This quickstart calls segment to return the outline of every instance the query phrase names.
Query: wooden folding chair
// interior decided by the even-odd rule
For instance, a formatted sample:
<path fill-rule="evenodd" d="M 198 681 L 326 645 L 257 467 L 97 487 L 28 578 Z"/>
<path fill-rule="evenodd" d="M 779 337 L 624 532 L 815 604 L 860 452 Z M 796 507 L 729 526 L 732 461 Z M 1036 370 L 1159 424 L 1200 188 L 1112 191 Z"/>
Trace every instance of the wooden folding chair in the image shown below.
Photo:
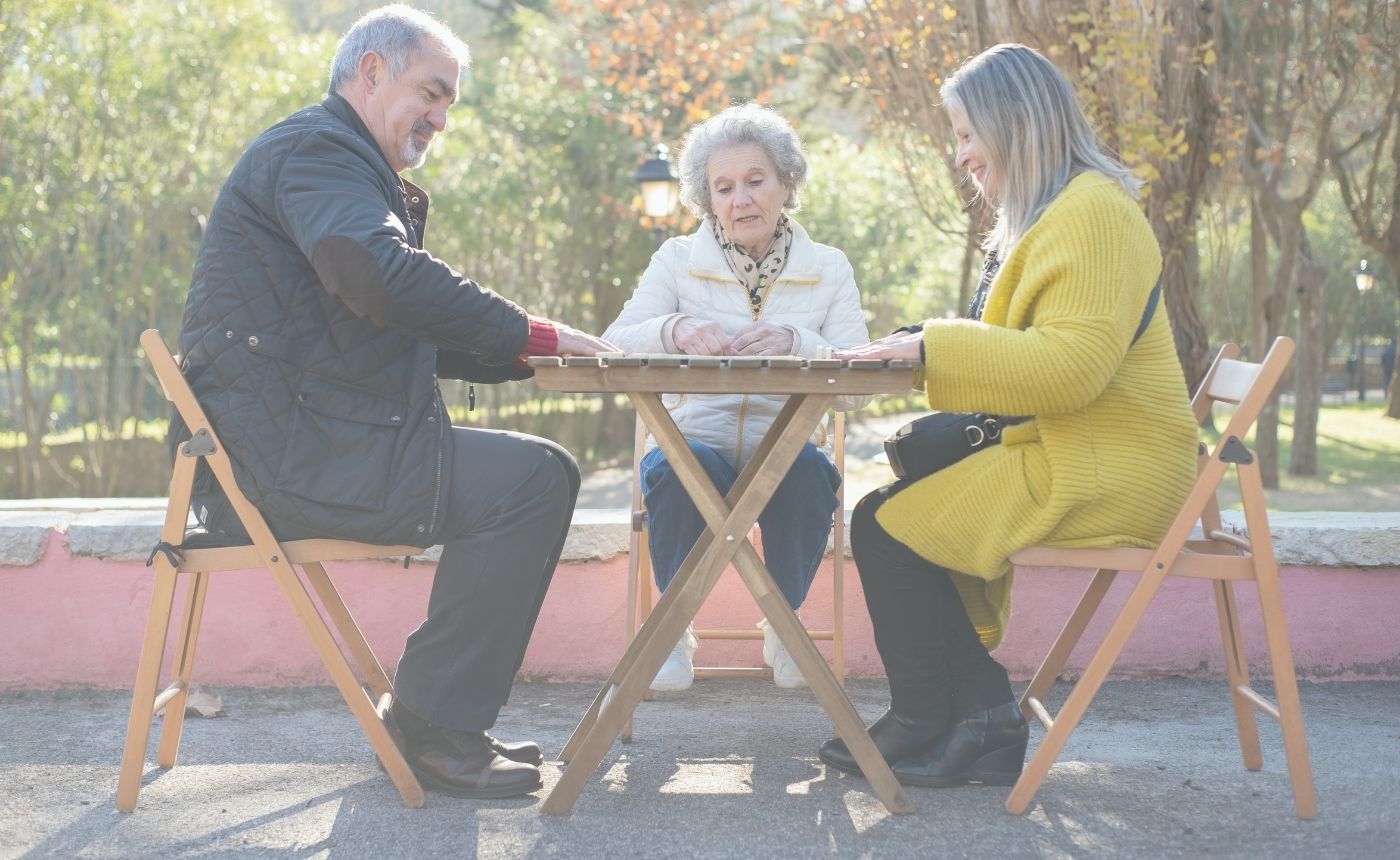
<path fill-rule="evenodd" d="M 175 766 L 201 618 L 211 572 L 265 568 L 271 571 L 330 674 L 407 806 L 423 806 L 424 792 L 384 726 L 379 711 L 389 703 L 393 687 L 322 566 L 323 561 L 411 556 L 422 552 L 420 547 L 374 545 L 345 540 L 319 539 L 278 542 L 261 514 L 237 487 L 226 451 L 157 330 L 144 331 L 140 339 L 167 398 L 173 403 L 193 436 L 178 449 L 161 540 L 164 552 L 154 552 L 155 584 L 135 682 L 116 800 L 118 811 L 131 812 L 137 805 L 153 714 L 165 708 L 156 761 L 163 769 Z M 251 538 L 251 544 L 222 548 L 183 548 L 196 468 L 201 459 L 208 465 Z M 157 695 L 156 690 L 175 602 L 177 583 L 180 574 L 192 575 L 180 609 L 180 629 L 175 641 L 170 685 Z M 299 566 L 364 677 L 365 690 L 293 565 Z"/>
<path fill-rule="evenodd" d="M 630 643 L 652 610 L 654 595 L 647 529 L 647 515 L 642 496 L 640 465 L 645 449 L 648 429 L 639 415 L 635 424 L 628 571 L 627 636 Z M 807 629 L 810 639 L 833 642 L 832 668 L 838 682 L 844 683 L 844 576 L 845 564 L 844 479 L 845 413 L 835 410 L 832 427 L 834 463 L 843 480 L 836 492 L 837 502 L 833 523 L 833 617 L 830 629 Z M 768 667 L 697 666 L 693 670 L 696 678 L 772 677 L 772 669 Z M 763 632 L 757 629 L 720 629 L 706 628 L 693 631 L 699 640 L 761 640 Z M 624 742 L 632 740 L 632 721 L 629 717 L 621 736 Z M 650 700 L 653 696 L 649 690 L 643 697 Z"/>
<path fill-rule="evenodd" d="M 1238 406 L 1212 451 L 1200 446 L 1197 480 L 1161 543 L 1154 549 L 1120 548 L 1092 549 L 1028 548 L 1010 557 L 1018 567 L 1089 568 L 1097 572 L 1019 702 L 1026 717 L 1040 720 L 1047 733 L 1008 797 L 1005 807 L 1014 814 L 1023 814 L 1166 576 L 1193 577 L 1212 581 L 1244 766 L 1255 771 L 1263 765 L 1254 708 L 1261 710 L 1280 723 L 1296 813 L 1302 819 L 1314 818 L 1317 808 L 1294 669 L 1258 463 L 1243 441 L 1278 383 L 1295 349 L 1292 340 L 1279 336 L 1261 363 L 1240 362 L 1238 346 L 1224 344 L 1192 402 L 1197 422 L 1203 421 L 1216 401 Z M 1137 573 L 1137 583 L 1059 712 L 1052 717 L 1042 702 L 1119 572 Z M 1275 686 L 1276 704 L 1251 687 L 1232 585 L 1237 580 L 1256 584 Z M 1236 469 L 1248 537 L 1242 537 L 1222 529 L 1216 491 L 1229 467 Z M 1204 538 L 1189 539 L 1198 522 Z"/>

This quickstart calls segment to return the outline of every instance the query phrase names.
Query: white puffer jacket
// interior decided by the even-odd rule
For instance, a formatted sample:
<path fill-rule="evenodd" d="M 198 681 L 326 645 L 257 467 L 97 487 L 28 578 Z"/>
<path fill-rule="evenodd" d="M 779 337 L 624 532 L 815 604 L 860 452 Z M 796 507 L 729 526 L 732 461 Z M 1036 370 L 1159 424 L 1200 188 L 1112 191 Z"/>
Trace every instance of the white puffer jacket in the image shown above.
<path fill-rule="evenodd" d="M 634 294 L 602 337 L 628 352 L 679 353 L 670 336 L 677 321 L 687 316 L 718 322 L 729 336 L 757 320 L 791 328 L 795 335 L 792 354 L 810 358 L 820 357 L 824 347 L 845 348 L 868 342 L 869 337 L 851 265 L 840 250 L 813 242 L 802 227 L 793 221 L 794 236 L 788 265 L 768 288 L 758 317 L 753 316 L 747 291 L 735 281 L 707 219 L 693 235 L 670 239 L 656 251 Z M 664 395 L 662 399 L 686 438 L 708 445 L 739 469 L 749 460 L 787 398 L 764 395 Z M 839 397 L 833 405 L 840 410 L 863 408 L 870 397 Z M 826 426 L 819 427 L 812 440 L 820 447 L 829 448 Z"/>

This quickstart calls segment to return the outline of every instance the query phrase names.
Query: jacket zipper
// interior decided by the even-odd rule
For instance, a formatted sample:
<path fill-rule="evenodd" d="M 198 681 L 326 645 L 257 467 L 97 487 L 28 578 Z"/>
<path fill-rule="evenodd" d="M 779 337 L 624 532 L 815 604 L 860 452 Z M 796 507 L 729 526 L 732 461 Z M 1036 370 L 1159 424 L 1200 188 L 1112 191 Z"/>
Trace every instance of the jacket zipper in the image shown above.
<path fill-rule="evenodd" d="M 742 397 L 740 408 L 738 413 L 736 454 L 733 466 L 738 472 L 743 456 L 744 434 L 746 415 L 749 402 L 749 395 L 745 393 Z M 762 309 L 772 288 L 776 285 L 776 281 L 768 288 L 760 298 L 759 308 L 754 309 L 747 289 L 744 285 L 735 284 L 744 294 L 744 300 L 748 306 L 753 321 L 759 321 Z"/>
<path fill-rule="evenodd" d="M 436 536 L 436 526 L 438 519 L 442 494 L 442 476 L 445 441 L 444 434 L 446 422 L 442 420 L 442 403 L 440 395 L 434 395 L 434 415 L 439 425 L 439 437 L 437 449 L 437 456 L 435 494 L 428 532 L 428 537 Z"/>

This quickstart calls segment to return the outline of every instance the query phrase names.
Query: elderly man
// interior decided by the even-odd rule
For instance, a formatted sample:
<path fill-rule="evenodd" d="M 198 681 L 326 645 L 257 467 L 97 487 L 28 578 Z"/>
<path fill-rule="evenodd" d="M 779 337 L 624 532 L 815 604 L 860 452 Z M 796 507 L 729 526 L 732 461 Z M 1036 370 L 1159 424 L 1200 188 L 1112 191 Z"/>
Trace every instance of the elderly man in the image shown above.
<path fill-rule="evenodd" d="M 458 38 L 431 17 L 401 5 L 371 11 L 352 26 L 335 51 L 328 98 L 269 128 L 243 154 L 213 206 L 194 271 L 179 343 L 188 380 L 227 444 L 240 484 L 283 539 L 328 535 L 391 544 L 444 545 L 423 624 L 410 636 L 396 674 L 395 701 L 384 719 L 427 788 L 465 797 L 512 797 L 540 788 L 538 745 L 504 744 L 486 734 L 507 698 L 563 544 L 580 481 L 572 455 L 550 441 L 520 434 L 450 427 L 437 376 L 492 382 L 528 377 L 527 355 L 590 355 L 612 347 L 604 341 L 531 314 L 461 275 L 421 248 L 429 209 L 427 193 L 398 175 L 421 164 L 434 137 L 444 130 L 468 51 Z M 242 529 L 207 477 L 195 511 L 210 533 L 238 536 Z"/>

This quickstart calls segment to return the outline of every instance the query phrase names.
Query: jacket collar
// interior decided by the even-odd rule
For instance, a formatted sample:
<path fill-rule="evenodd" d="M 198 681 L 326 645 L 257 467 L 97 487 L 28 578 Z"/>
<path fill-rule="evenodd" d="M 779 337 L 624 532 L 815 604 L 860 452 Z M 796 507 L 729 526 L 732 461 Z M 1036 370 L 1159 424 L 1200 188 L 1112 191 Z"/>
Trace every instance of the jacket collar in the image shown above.
<path fill-rule="evenodd" d="M 332 93 L 322 102 L 322 106 L 370 145 L 380 156 L 386 171 L 392 171 L 380 147 L 358 113 L 346 99 L 337 93 Z M 394 175 L 403 194 L 404 205 L 410 217 L 411 225 L 416 233 L 417 245 L 421 247 L 427 219 L 429 204 L 429 196 L 425 190 L 398 174 Z"/>
<path fill-rule="evenodd" d="M 735 281 L 715 236 L 710 218 L 705 218 L 694 235 L 687 264 L 688 274 L 707 280 Z M 775 282 L 818 283 L 820 278 L 814 243 L 800 224 L 789 217 L 793 230 L 793 239 L 790 260 Z"/>
<path fill-rule="evenodd" d="M 346 99 L 337 93 L 331 93 L 322 103 L 323 107 L 334 116 L 352 129 L 355 133 L 369 144 L 374 147 L 384 161 L 386 169 L 388 163 L 373 136 L 358 113 Z"/>

